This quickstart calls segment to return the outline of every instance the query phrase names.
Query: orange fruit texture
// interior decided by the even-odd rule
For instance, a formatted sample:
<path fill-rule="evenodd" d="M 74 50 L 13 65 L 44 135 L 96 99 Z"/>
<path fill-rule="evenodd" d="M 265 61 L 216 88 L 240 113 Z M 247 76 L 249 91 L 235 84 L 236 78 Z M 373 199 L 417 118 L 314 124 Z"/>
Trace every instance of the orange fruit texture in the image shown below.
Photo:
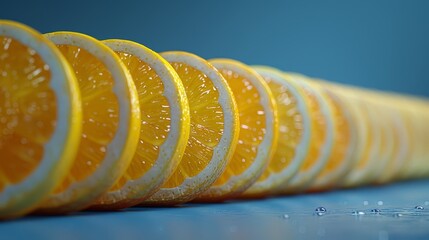
<path fill-rule="evenodd" d="M 372 90 L 286 72 L 266 66 L 249 66 L 231 59 L 207 60 L 188 52 L 172 51 L 159 54 L 147 47 L 131 41 L 119 40 L 100 41 L 89 36 L 74 32 L 59 32 L 42 35 L 32 28 L 13 21 L 0 20 L 0 219 L 16 218 L 33 212 L 60 214 L 86 209 L 111 210 L 137 205 L 150 206 L 170 206 L 195 201 L 210 202 L 324 191 L 429 177 L 429 99 L 390 92 Z"/>

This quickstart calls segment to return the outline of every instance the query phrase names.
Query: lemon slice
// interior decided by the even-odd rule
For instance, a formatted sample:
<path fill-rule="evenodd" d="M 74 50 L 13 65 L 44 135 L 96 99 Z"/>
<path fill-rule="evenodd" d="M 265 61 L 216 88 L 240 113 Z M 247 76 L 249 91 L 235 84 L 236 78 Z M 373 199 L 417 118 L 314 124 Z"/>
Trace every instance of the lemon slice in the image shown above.
<path fill-rule="evenodd" d="M 237 61 L 226 59 L 214 59 L 209 62 L 218 69 L 227 81 L 234 95 L 236 101 L 239 116 L 240 128 L 237 146 L 233 155 L 225 171 L 210 188 L 197 198 L 198 200 L 211 201 L 218 201 L 230 199 L 242 193 L 248 188 L 258 179 L 265 169 L 274 152 L 277 145 L 278 131 L 277 107 L 273 96 L 269 88 L 262 77 L 254 70 L 247 66 Z"/>
<path fill-rule="evenodd" d="M 338 186 L 341 181 L 352 169 L 358 158 L 355 157 L 359 151 L 357 138 L 358 134 L 353 124 L 353 116 L 351 111 L 349 108 L 331 86 L 320 80 L 313 80 L 313 86 L 316 87 L 330 107 L 332 115 L 334 140 L 332 153 L 323 169 L 313 182 L 309 188 L 309 191 L 317 191 L 330 190 Z"/>
<path fill-rule="evenodd" d="M 31 211 L 45 198 L 66 175 L 77 152 L 81 130 L 81 104 L 75 76 L 63 57 L 53 44 L 33 29 L 18 23 L 10 21 L 0 20 L 0 186 L 0 218 L 18 217 Z"/>
<path fill-rule="evenodd" d="M 102 194 L 107 191 L 124 172 L 128 166 L 135 152 L 138 140 L 138 135 L 140 128 L 140 114 L 136 89 L 128 71 L 119 58 L 112 50 L 100 42 L 86 35 L 69 32 L 56 32 L 45 35 L 55 44 L 72 67 L 77 77 L 82 99 L 83 125 L 80 145 L 72 167 L 66 178 L 40 207 L 40 212 L 59 213 L 80 210 L 86 207 Z"/>
<path fill-rule="evenodd" d="M 211 65 L 203 59 L 195 55 L 184 52 L 166 52 L 161 54 L 175 69 L 182 81 L 188 99 L 190 112 L 190 136 L 182 159 L 177 169 L 160 190 L 142 204 L 147 205 L 163 205 L 178 204 L 190 201 L 209 188 L 223 172 L 234 151 L 238 139 L 238 116 L 237 107 L 231 91 L 222 75 Z"/>
<path fill-rule="evenodd" d="M 260 74 L 267 83 L 271 91 L 276 102 L 278 115 L 278 145 L 266 169 L 258 180 L 247 190 L 243 193 L 242 197 L 246 198 L 253 197 L 263 197 L 274 193 L 275 190 L 287 184 L 290 179 L 295 175 L 302 164 L 309 149 L 311 132 L 311 125 L 308 106 L 302 90 L 293 82 L 286 79 L 281 72 L 272 68 L 261 66 L 252 67 Z"/>
<path fill-rule="evenodd" d="M 189 107 L 184 87 L 176 72 L 161 56 L 144 46 L 130 41 L 120 40 L 105 40 L 104 43 L 116 52 L 127 67 L 133 78 L 139 98 L 141 117 L 141 125 L 140 138 L 137 150 L 130 165 L 125 173 L 115 185 L 94 204 L 93 208 L 103 209 L 122 208 L 138 204 L 148 197 L 164 183 L 177 167 L 183 155 L 189 135 L 190 122 L 189 113 Z"/>
<path fill-rule="evenodd" d="M 294 81 L 302 88 L 308 104 L 310 113 L 310 117 L 312 126 L 310 146 L 303 164 L 296 175 L 285 185 L 278 189 L 279 193 L 284 194 L 296 193 L 304 191 L 318 175 L 322 171 L 331 155 L 334 141 L 333 128 L 333 123 L 331 110 L 326 102 L 318 91 L 308 82 L 306 78 L 300 75 L 289 73 L 285 73 L 285 77 L 290 78 L 290 81 Z"/>

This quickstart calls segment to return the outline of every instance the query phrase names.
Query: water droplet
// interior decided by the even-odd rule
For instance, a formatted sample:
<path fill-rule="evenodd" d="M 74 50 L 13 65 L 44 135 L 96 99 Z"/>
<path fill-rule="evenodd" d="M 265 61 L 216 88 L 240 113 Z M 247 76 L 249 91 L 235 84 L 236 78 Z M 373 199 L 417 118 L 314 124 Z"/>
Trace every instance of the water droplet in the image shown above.
<path fill-rule="evenodd" d="M 91 161 L 87 161 L 86 163 L 89 167 L 90 165 L 91 167 L 92 163 Z"/>
<path fill-rule="evenodd" d="M 321 216 L 325 214 L 326 214 L 327 211 L 325 207 L 318 207 L 315 209 L 315 213 L 317 216 Z"/>
<path fill-rule="evenodd" d="M 400 213 L 396 213 L 392 215 L 394 216 L 392 217 L 401 217 L 404 215 Z"/>
<path fill-rule="evenodd" d="M 378 201 L 377 204 L 378 205 L 380 206 L 384 204 L 383 201 Z"/>
<path fill-rule="evenodd" d="M 372 208 L 371 213 L 378 214 L 382 211 L 379 209 L 373 209 Z"/>
<path fill-rule="evenodd" d="M 369 205 L 369 202 L 367 201 L 363 201 L 363 205 L 365 206 Z"/>
<path fill-rule="evenodd" d="M 365 215 L 365 213 L 361 211 L 354 211 L 353 210 L 352 215 L 357 216 Z"/>
<path fill-rule="evenodd" d="M 283 217 L 284 219 L 288 219 L 289 217 L 289 215 L 288 214 L 284 214 Z"/>
<path fill-rule="evenodd" d="M 429 201 L 425 201 L 425 203 L 424 203 L 426 206 L 429 205 Z"/>
<path fill-rule="evenodd" d="M 416 208 L 414 209 L 419 210 L 423 210 L 424 208 L 424 207 L 419 205 L 414 207 Z"/>

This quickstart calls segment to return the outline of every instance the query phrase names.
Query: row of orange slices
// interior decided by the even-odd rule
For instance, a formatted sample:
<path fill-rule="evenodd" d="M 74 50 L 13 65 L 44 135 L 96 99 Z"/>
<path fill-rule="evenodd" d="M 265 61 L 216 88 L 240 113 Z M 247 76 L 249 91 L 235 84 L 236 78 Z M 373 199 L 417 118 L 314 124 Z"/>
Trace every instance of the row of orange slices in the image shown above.
<path fill-rule="evenodd" d="M 427 100 L 414 97 L 378 92 L 341 85 L 261 66 L 249 66 L 233 60 L 223 59 L 205 60 L 193 54 L 184 52 L 166 52 L 159 54 L 140 44 L 124 40 L 109 40 L 99 41 L 86 35 L 72 32 L 56 32 L 42 35 L 28 27 L 12 21 L 0 20 L 0 218 L 18 217 L 32 212 L 55 214 L 89 209 L 118 209 L 138 205 L 174 205 L 191 201 L 214 202 L 238 198 L 251 198 L 311 191 L 319 191 L 428 176 L 429 168 L 425 162 L 429 153 L 429 104 Z"/>

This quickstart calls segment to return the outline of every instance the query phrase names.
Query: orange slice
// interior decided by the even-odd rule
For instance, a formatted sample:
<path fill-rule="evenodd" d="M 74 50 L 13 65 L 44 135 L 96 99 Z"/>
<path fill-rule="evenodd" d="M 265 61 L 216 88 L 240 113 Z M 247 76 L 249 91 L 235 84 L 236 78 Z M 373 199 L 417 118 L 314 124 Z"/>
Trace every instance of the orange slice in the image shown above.
<path fill-rule="evenodd" d="M 253 68 L 263 77 L 270 89 L 276 102 L 278 115 L 278 145 L 266 169 L 255 183 L 249 189 L 245 191 L 242 197 L 246 198 L 253 197 L 263 197 L 274 193 L 276 189 L 287 184 L 301 166 L 309 148 L 310 140 L 311 126 L 307 102 L 301 89 L 293 82 L 288 80 L 278 71 L 274 69 L 262 66 L 254 66 Z"/>
<path fill-rule="evenodd" d="M 353 168 L 353 171 L 350 172 L 344 180 L 343 186 L 348 187 L 352 187 L 367 184 L 372 180 L 374 165 L 378 159 L 382 142 L 381 141 L 382 130 L 378 126 L 376 112 L 371 108 L 371 104 L 367 101 L 362 99 L 363 92 L 355 88 L 342 89 L 347 92 L 352 104 L 357 107 L 359 120 L 362 125 L 359 126 L 364 133 L 361 140 L 366 144 L 362 151 L 362 155 Z"/>
<path fill-rule="evenodd" d="M 395 134 L 394 135 L 395 128 L 394 130 L 392 119 L 387 111 L 388 107 L 381 104 L 383 100 L 380 99 L 377 95 L 373 95 L 373 93 L 370 93 L 370 97 L 366 99 L 371 99 L 372 103 L 371 109 L 376 113 L 377 117 L 374 124 L 376 124 L 379 129 L 380 133 L 380 143 L 378 151 L 379 151 L 378 156 L 371 169 L 372 173 L 372 177 L 369 177 L 367 181 L 363 184 L 370 183 L 378 182 L 382 177 L 393 169 L 393 165 L 391 162 L 394 156 L 394 151 L 393 147 Z M 385 120 L 380 122 L 380 118 Z"/>
<path fill-rule="evenodd" d="M 190 136 L 182 159 L 177 169 L 160 190 L 142 204 L 147 205 L 163 205 L 178 204 L 190 201 L 209 188 L 223 172 L 234 151 L 238 139 L 238 116 L 237 107 L 231 91 L 222 75 L 211 65 L 203 59 L 195 55 L 184 52 L 167 52 L 161 54 L 175 69 L 182 81 L 188 99 L 190 111 Z"/>
<path fill-rule="evenodd" d="M 332 152 L 326 164 L 309 188 L 309 191 L 320 191 L 333 189 L 338 186 L 341 181 L 352 168 L 356 161 L 356 151 L 361 151 L 357 147 L 357 133 L 352 122 L 353 120 L 351 111 L 345 103 L 341 99 L 332 87 L 321 81 L 313 81 L 313 86 L 319 88 L 318 90 L 330 107 L 332 115 L 334 140 Z"/>
<path fill-rule="evenodd" d="M 312 128 L 310 146 L 303 164 L 296 175 L 285 185 L 281 186 L 278 190 L 280 194 L 291 193 L 295 193 L 304 191 L 318 175 L 326 164 L 331 155 L 334 141 L 333 130 L 333 125 L 331 109 L 327 103 L 316 89 L 309 83 L 308 83 L 306 78 L 300 75 L 288 73 L 285 73 L 285 77 L 290 79 L 290 81 L 295 81 L 302 89 L 307 100 Z"/>
<path fill-rule="evenodd" d="M 404 120 L 401 116 L 398 110 L 393 108 L 388 105 L 383 106 L 383 108 L 387 113 L 386 120 L 388 120 L 390 124 L 388 125 L 392 135 L 391 137 L 392 141 L 392 155 L 384 168 L 380 170 L 380 175 L 375 179 L 376 183 L 383 184 L 391 181 L 398 176 L 406 163 L 406 161 L 410 146 L 409 145 L 409 138 L 405 124 Z M 395 100 L 385 95 L 385 99 L 379 99 L 390 103 Z"/>
<path fill-rule="evenodd" d="M 240 128 L 237 147 L 225 171 L 210 188 L 197 198 L 198 200 L 209 201 L 218 201 L 230 199 L 242 193 L 248 188 L 258 179 L 265 169 L 269 161 L 272 157 L 277 145 L 278 130 L 277 117 L 277 107 L 273 96 L 268 86 L 259 74 L 249 67 L 237 61 L 226 59 L 214 59 L 209 62 L 218 69 L 227 81 L 234 95 L 236 101 L 239 116 Z"/>
<path fill-rule="evenodd" d="M 55 45 L 31 28 L 15 22 L 0 20 L 0 187 L 0 218 L 8 218 L 20 216 L 31 211 L 53 191 L 57 184 L 66 176 L 77 151 L 81 129 L 81 102 L 75 77 L 71 69 Z"/>
<path fill-rule="evenodd" d="M 40 212 L 59 213 L 80 210 L 86 207 L 108 190 L 124 172 L 128 166 L 136 149 L 140 127 L 140 114 L 136 89 L 129 73 L 117 55 L 108 47 L 91 37 L 81 34 L 69 32 L 56 32 L 45 35 L 55 44 L 72 67 L 77 77 L 82 98 L 83 126 L 79 149 L 71 170 L 66 178 L 40 207 Z"/>
<path fill-rule="evenodd" d="M 183 155 L 189 135 L 189 108 L 184 87 L 176 72 L 161 56 L 144 46 L 130 41 L 120 40 L 105 40 L 105 44 L 115 51 L 130 71 L 138 93 L 141 116 L 141 127 L 138 147 L 131 163 L 126 172 L 115 185 L 94 204 L 93 208 L 102 209 L 123 208 L 138 204 L 153 193 L 164 183 L 177 167 Z"/>

